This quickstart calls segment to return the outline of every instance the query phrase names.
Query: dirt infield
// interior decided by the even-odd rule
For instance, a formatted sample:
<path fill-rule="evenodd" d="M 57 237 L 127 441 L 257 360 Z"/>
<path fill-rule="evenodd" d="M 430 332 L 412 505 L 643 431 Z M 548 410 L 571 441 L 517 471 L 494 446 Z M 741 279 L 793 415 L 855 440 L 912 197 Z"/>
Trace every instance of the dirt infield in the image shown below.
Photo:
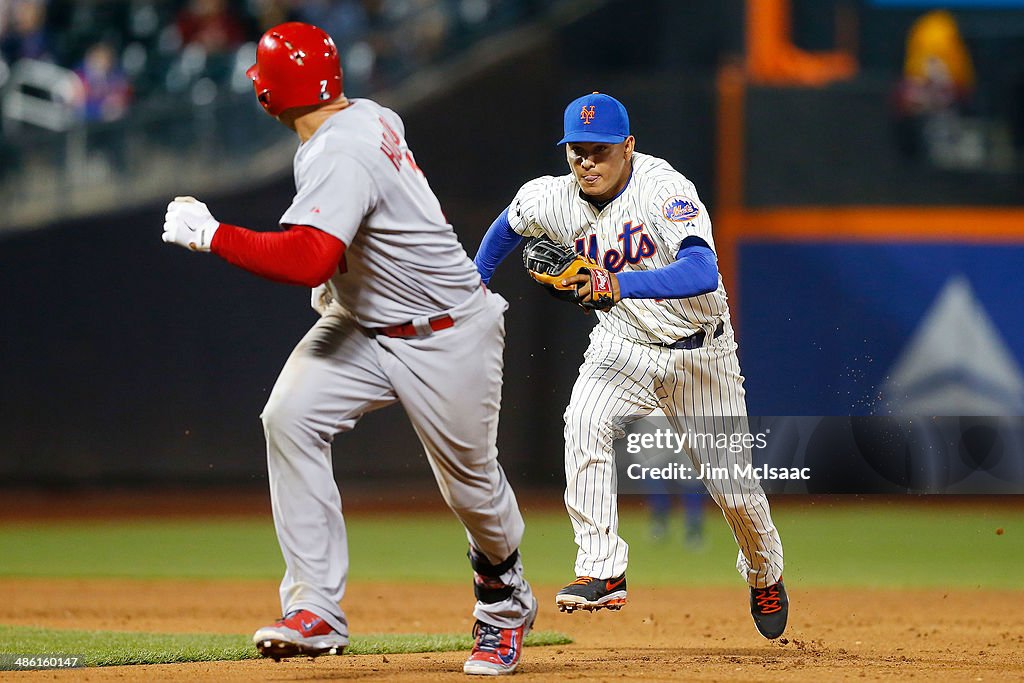
<path fill-rule="evenodd" d="M 576 640 L 572 645 L 527 649 L 517 681 L 636 679 L 640 680 L 810 681 L 833 680 L 1020 680 L 1024 675 L 1024 593 L 984 591 L 913 591 L 805 589 L 793 584 L 790 627 L 784 639 L 772 644 L 757 636 L 746 609 L 744 589 L 673 589 L 630 586 L 630 604 L 618 613 L 560 615 L 550 606 L 556 586 L 539 587 L 543 604 L 537 628 L 564 631 Z M 153 581 L 0 579 L 0 623 L 66 628 L 180 632 L 246 633 L 277 614 L 276 589 L 274 582 Z M 58 672 L 4 673 L 13 680 L 148 680 L 197 681 L 308 680 L 421 681 L 466 680 L 460 671 L 464 652 L 409 655 L 348 656 L 281 662 L 261 661 L 104 668 Z M 345 602 L 354 633 L 451 632 L 470 630 L 466 588 L 455 586 L 362 583 L 351 586 Z"/>

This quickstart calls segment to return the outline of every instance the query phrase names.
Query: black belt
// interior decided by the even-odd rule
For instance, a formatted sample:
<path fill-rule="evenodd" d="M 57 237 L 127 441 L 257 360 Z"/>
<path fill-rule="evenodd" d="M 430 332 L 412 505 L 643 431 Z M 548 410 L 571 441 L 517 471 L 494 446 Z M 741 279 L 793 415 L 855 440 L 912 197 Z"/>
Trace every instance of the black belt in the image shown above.
<path fill-rule="evenodd" d="M 691 350 L 703 347 L 707 333 L 702 329 L 695 333 L 672 344 L 662 344 L 662 346 L 673 349 Z M 724 323 L 720 321 L 714 331 L 712 339 L 716 339 L 724 333 Z"/>

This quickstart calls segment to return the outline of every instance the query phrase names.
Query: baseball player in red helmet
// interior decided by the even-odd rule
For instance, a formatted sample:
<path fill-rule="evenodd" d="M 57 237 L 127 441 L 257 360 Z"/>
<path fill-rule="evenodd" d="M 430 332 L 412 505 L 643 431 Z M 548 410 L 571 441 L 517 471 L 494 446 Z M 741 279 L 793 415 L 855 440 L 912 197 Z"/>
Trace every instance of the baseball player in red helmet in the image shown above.
<path fill-rule="evenodd" d="M 476 597 L 473 651 L 464 665 L 465 674 L 512 674 L 538 609 L 517 551 L 525 526 L 514 494 L 497 460 L 496 435 L 503 363 L 505 299 L 487 290 L 448 222 L 404 137 L 404 124 L 396 113 L 370 100 L 345 98 L 338 52 L 331 38 L 318 27 L 290 22 L 268 30 L 258 44 L 256 63 L 248 72 L 263 108 L 296 133 L 301 141 L 293 161 L 297 194 L 279 221 L 283 231 L 259 232 L 217 221 L 203 202 L 180 196 L 168 204 L 163 241 L 210 253 L 268 279 L 313 288 L 313 307 L 322 315 L 288 357 L 262 415 L 266 438 L 273 518 L 287 569 L 280 588 L 283 618 L 256 631 L 253 641 L 262 655 L 276 659 L 300 655 L 340 654 L 349 642 L 348 622 L 340 606 L 348 571 L 348 552 L 339 491 L 333 476 L 331 443 L 336 435 L 352 429 L 364 413 L 401 402 L 419 437 L 445 500 L 466 529 Z"/>

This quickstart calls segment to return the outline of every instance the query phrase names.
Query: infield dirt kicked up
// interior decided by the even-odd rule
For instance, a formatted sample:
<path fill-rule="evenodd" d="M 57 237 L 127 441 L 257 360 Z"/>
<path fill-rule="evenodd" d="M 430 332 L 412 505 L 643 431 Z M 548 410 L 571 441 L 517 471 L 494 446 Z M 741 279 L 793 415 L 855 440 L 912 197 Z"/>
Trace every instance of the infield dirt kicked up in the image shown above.
<path fill-rule="evenodd" d="M 629 604 L 619 612 L 559 614 L 552 604 L 558 586 L 537 586 L 543 604 L 536 628 L 562 631 L 575 639 L 572 645 L 527 648 L 515 680 L 705 680 L 730 681 L 937 680 L 988 681 L 1024 678 L 1024 615 L 1021 592 L 968 590 L 944 591 L 845 590 L 788 586 L 792 602 L 789 627 L 784 637 L 771 643 L 757 635 L 748 612 L 745 588 L 674 588 L 631 586 Z M 1 579 L 0 622 L 61 628 L 170 632 L 248 633 L 276 616 L 276 583 L 265 581 L 190 581 Z M 368 655 L 294 659 L 276 663 L 271 660 L 99 668 L 59 671 L 3 673 L 10 680 L 314 681 L 318 680 L 405 681 L 474 680 L 460 673 L 465 652 L 400 655 Z M 345 599 L 353 633 L 468 632 L 471 627 L 469 587 L 353 582 Z"/>

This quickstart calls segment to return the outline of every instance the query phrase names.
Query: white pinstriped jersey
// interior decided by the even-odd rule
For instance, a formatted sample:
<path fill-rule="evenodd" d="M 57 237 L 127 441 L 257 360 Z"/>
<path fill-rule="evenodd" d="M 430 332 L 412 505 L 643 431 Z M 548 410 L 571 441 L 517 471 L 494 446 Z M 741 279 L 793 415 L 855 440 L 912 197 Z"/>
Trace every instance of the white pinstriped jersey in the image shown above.
<path fill-rule="evenodd" d="M 689 236 L 699 237 L 715 250 L 710 218 L 692 182 L 660 158 L 634 152 L 632 159 L 632 175 L 623 191 L 600 209 L 583 198 L 573 174 L 539 177 L 523 185 L 509 207 L 508 218 L 513 230 L 526 237 L 546 236 L 596 260 L 611 272 L 652 270 L 674 263 L 682 241 Z M 685 299 L 625 299 L 606 312 L 599 312 L 599 325 L 612 334 L 646 343 L 672 343 L 704 329 L 709 335 L 728 313 L 725 289 L 720 276 L 716 292 Z"/>

